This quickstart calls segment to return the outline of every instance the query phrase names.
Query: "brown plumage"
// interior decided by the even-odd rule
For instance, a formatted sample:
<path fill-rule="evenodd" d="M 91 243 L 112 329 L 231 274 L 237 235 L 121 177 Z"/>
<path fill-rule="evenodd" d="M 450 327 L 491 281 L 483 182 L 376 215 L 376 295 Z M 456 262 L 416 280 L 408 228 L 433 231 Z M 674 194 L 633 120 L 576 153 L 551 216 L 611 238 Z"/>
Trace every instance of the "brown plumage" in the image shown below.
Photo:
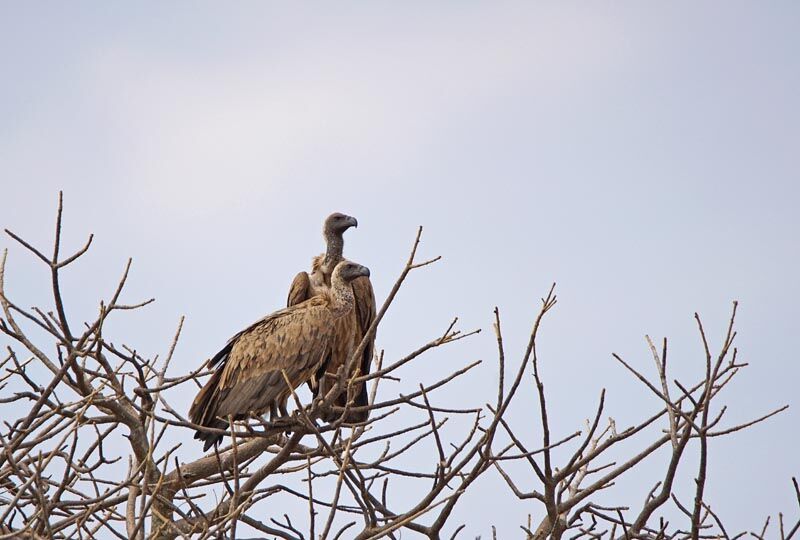
<path fill-rule="evenodd" d="M 359 277 L 352 282 L 352 289 L 355 305 L 353 312 L 337 321 L 330 356 L 321 367 L 316 377 L 320 384 L 311 390 L 315 396 L 325 396 L 336 381 L 335 376 L 340 367 L 347 364 L 348 360 L 360 343 L 376 316 L 376 304 L 372 286 L 368 277 Z M 313 259 L 311 273 L 301 272 L 296 276 L 290 288 L 287 305 L 292 306 L 326 292 L 330 287 L 332 272 L 337 263 L 343 259 L 343 233 L 349 228 L 358 224 L 355 218 L 339 213 L 333 213 L 325 221 L 323 232 L 326 242 L 326 252 Z M 353 367 L 362 375 L 369 373 L 374 349 L 374 336 L 367 344 L 360 362 Z M 368 404 L 367 388 L 362 382 L 353 388 L 350 396 L 354 401 L 355 406 L 364 406 Z M 345 419 L 346 422 L 362 422 L 367 419 L 368 413 L 350 411 Z M 337 397 L 334 405 L 344 407 L 349 399 L 344 393 Z M 335 414 L 325 418 L 328 422 L 339 417 Z M 354 373 L 347 373 L 349 378 Z"/>
<path fill-rule="evenodd" d="M 232 337 L 223 349 L 211 359 L 210 366 L 218 368 L 195 398 L 189 413 L 191 421 L 199 425 L 223 429 L 228 426 L 228 419 L 241 420 L 252 414 L 262 414 L 267 411 L 284 410 L 292 390 L 313 378 L 322 364 L 330 355 L 338 320 L 349 317 L 354 311 L 353 281 L 369 275 L 369 270 L 365 267 L 349 261 L 340 261 L 332 273 L 330 288 L 308 300 L 268 315 Z M 205 441 L 204 451 L 222 439 L 222 435 L 196 431 L 195 438 Z M 291 384 L 291 388 L 285 383 L 284 372 Z"/>

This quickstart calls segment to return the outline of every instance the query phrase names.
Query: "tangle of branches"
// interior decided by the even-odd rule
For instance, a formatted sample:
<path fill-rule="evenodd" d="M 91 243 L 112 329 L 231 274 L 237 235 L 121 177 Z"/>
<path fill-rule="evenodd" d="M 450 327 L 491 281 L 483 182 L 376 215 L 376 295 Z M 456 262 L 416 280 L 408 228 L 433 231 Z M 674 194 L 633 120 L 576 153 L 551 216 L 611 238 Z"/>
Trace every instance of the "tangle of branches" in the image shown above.
<path fill-rule="evenodd" d="M 48 269 L 51 306 L 24 309 L 11 293 L 5 270 L 9 262 L 7 249 L 0 260 L 0 330 L 10 341 L 0 360 L 0 538 L 96 538 L 151 539 L 196 538 L 365 539 L 410 537 L 456 538 L 466 526 L 452 521 L 454 507 L 484 474 L 500 475 L 512 495 L 530 505 L 530 521 L 520 527 L 524 538 L 617 539 L 735 539 L 745 534 L 728 531 L 706 496 L 710 439 L 732 436 L 785 410 L 784 406 L 738 425 L 725 424 L 724 389 L 747 366 L 737 358 L 734 303 L 721 348 L 712 352 L 701 318 L 695 319 L 704 351 L 695 380 L 680 381 L 669 376 L 667 339 L 658 344 L 647 338 L 652 363 L 646 371 L 614 354 L 614 359 L 653 395 L 649 411 L 634 425 L 620 429 L 605 414 L 605 390 L 582 431 L 551 425 L 537 344 L 544 321 L 558 303 L 553 285 L 541 301 L 525 351 L 515 359 L 506 354 L 499 310 L 494 311 L 494 337 L 497 343 L 496 394 L 491 403 L 442 404 L 437 398 L 442 388 L 454 385 L 481 362 L 466 363 L 439 380 L 424 381 L 413 393 L 386 396 L 380 382 L 399 378 L 399 368 L 425 363 L 434 351 L 478 334 L 457 330 L 457 319 L 404 357 L 389 361 L 377 353 L 373 372 L 356 380 L 339 380 L 340 387 L 364 381 L 370 386 L 369 420 L 357 425 L 319 420 L 326 401 L 305 405 L 294 395 L 294 413 L 270 422 L 258 417 L 233 425 L 223 446 L 198 459 L 182 460 L 194 429 L 199 429 L 169 402 L 176 392 L 194 393 L 210 372 L 204 365 L 194 371 L 177 373 L 170 369 L 181 332 L 182 319 L 163 357 L 144 358 L 132 344 L 118 344 L 105 337 L 108 321 L 153 302 L 124 303 L 122 298 L 131 265 L 129 261 L 116 287 L 99 305 L 92 321 L 75 321 L 62 295 L 61 274 L 91 249 L 92 237 L 75 253 L 62 254 L 62 203 L 59 197 L 53 246 L 46 252 L 9 230 L 8 235 Z M 668 456 L 663 471 L 644 500 L 601 506 L 599 496 L 623 476 L 635 474 L 645 459 L 664 448 Z M 525 445 L 530 427 L 514 425 L 507 412 L 517 395 L 533 394 L 541 441 L 533 448 Z M 439 260 L 417 260 L 422 228 L 418 230 L 409 256 L 370 330 L 374 333 L 409 275 Z M 679 464 L 693 451 L 698 459 L 693 494 L 682 499 L 674 489 Z M 749 534 L 763 540 L 771 528 L 781 540 L 795 538 L 800 522 L 780 515 Z M 665 505 L 675 505 L 683 519 L 672 523 L 658 515 Z M 463 428 L 456 438 L 442 428 L 452 418 Z M 280 500 L 293 500 L 303 511 L 289 516 Z M 619 458 L 620 443 L 636 447 Z M 401 485 L 405 498 L 394 497 L 395 485 Z M 792 480 L 800 507 L 800 489 Z"/>

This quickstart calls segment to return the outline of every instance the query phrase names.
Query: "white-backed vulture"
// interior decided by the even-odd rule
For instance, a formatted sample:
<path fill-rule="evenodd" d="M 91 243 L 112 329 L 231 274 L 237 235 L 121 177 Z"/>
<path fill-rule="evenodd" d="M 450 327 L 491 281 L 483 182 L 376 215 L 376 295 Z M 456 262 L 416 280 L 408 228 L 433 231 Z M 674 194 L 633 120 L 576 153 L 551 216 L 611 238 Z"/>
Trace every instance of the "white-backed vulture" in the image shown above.
<path fill-rule="evenodd" d="M 330 356 L 317 374 L 318 386 L 311 388 L 315 396 L 325 396 L 336 382 L 335 376 L 341 365 L 347 365 L 348 360 L 357 348 L 376 316 L 376 301 L 369 277 L 360 277 L 352 282 L 352 288 L 355 301 L 355 309 L 349 316 L 339 319 L 336 324 L 335 335 Z M 356 218 L 335 212 L 326 218 L 323 229 L 323 235 L 327 243 L 326 252 L 312 259 L 312 273 L 302 272 L 298 273 L 291 285 L 287 301 L 288 306 L 295 305 L 324 292 L 330 287 L 332 271 L 338 262 L 343 260 L 343 233 L 349 228 L 358 225 Z M 371 340 L 367 343 L 361 361 L 354 365 L 361 376 L 369 373 L 374 349 L 374 334 Z M 352 388 L 351 393 L 355 406 L 360 407 L 368 405 L 367 387 L 362 383 Z M 369 413 L 350 411 L 344 420 L 351 423 L 362 422 L 367 419 Z M 342 393 L 336 399 L 334 406 L 344 407 L 348 401 L 346 394 Z M 339 415 L 333 414 L 322 417 L 327 421 L 334 421 Z M 346 373 L 348 378 L 354 374 Z"/>
<path fill-rule="evenodd" d="M 188 415 L 192 422 L 202 426 L 224 429 L 228 426 L 228 419 L 241 420 L 252 414 L 262 414 L 268 410 L 273 413 L 278 408 L 284 411 L 292 390 L 310 380 L 329 357 L 335 334 L 336 321 L 352 314 L 355 302 L 351 283 L 356 279 L 370 276 L 367 267 L 348 261 L 340 261 L 332 273 L 330 288 L 304 302 L 268 315 L 232 337 L 223 349 L 211 359 L 210 366 L 218 368 L 196 396 Z M 205 441 L 204 451 L 222 439 L 222 435 L 197 430 L 195 438 Z M 291 389 L 286 383 L 285 375 L 291 383 Z"/>

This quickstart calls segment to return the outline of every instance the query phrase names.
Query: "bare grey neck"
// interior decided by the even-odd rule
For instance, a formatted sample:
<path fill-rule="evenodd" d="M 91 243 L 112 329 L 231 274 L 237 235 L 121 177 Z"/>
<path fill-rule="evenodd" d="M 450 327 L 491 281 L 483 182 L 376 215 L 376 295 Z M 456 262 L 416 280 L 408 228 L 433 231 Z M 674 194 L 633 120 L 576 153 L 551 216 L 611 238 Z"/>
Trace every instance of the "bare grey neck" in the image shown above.
<path fill-rule="evenodd" d="M 335 317 L 339 317 L 348 313 L 354 307 L 354 299 L 352 287 L 349 283 L 344 281 L 339 274 L 334 274 L 331 279 L 331 290 L 332 304 L 331 309 Z"/>
<path fill-rule="evenodd" d="M 326 236 L 327 245 L 324 263 L 332 269 L 335 265 L 343 259 L 343 238 L 342 234 L 332 233 L 327 233 Z"/>

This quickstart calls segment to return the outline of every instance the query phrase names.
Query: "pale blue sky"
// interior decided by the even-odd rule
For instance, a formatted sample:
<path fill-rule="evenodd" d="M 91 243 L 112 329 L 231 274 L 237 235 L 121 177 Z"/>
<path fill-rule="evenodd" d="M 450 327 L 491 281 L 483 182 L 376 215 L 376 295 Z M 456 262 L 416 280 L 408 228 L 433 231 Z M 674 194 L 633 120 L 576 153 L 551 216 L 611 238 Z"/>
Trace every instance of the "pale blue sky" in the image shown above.
<path fill-rule="evenodd" d="M 557 280 L 560 303 L 543 330 L 541 348 L 553 419 L 562 435 L 580 428 L 603 385 L 609 390 L 608 412 L 624 425 L 657 404 L 609 358 L 613 351 L 650 370 L 644 335 L 670 336 L 676 373 L 701 373 L 701 351 L 691 314 L 703 314 L 714 345 L 720 344 L 732 299 L 740 300 L 739 352 L 751 365 L 727 394 L 731 423 L 789 402 L 785 415 L 738 437 L 713 441 L 709 501 L 734 530 L 757 527 L 768 513 L 796 513 L 788 477 L 798 474 L 798 332 L 800 105 L 800 8 L 793 2 L 556 3 L 384 3 L 293 4 L 180 2 L 128 5 L 94 2 L 39 2 L 0 6 L 0 224 L 38 243 L 49 242 L 56 191 L 65 190 L 67 243 L 76 247 L 90 231 L 97 235 L 92 255 L 66 278 L 75 318 L 90 317 L 101 295 L 107 295 L 129 255 L 135 258 L 128 300 L 156 296 L 157 302 L 115 329 L 142 351 L 163 352 L 180 314 L 188 318 L 173 369 L 183 372 L 198 365 L 237 328 L 282 305 L 292 276 L 323 248 L 319 231 L 323 217 L 335 209 L 357 216 L 361 226 L 347 235 L 346 254 L 370 267 L 380 301 L 401 267 L 417 225 L 426 226 L 423 254 L 444 256 L 441 264 L 413 277 L 380 330 L 379 344 L 394 359 L 441 331 L 456 314 L 465 328 L 482 327 L 487 332 L 408 370 L 401 386 L 383 386 L 386 397 L 475 358 L 487 359 L 485 367 L 441 402 L 478 405 L 494 392 L 491 308 L 501 307 L 511 353 L 520 354 L 539 298 Z M 492 522 L 509 538 L 533 508 L 520 502 L 491 474 L 458 508 L 469 537 L 487 533 Z M 40 304 L 47 277 L 16 247 L 9 256 L 9 288 L 22 305 Z M 619 484 L 613 502 L 641 501 L 664 463 L 655 456 L 635 479 Z M 532 401 L 522 400 L 513 415 L 518 426 L 530 424 L 529 441 L 538 433 Z M 680 473 L 690 487 L 694 466 Z M 175 397 L 184 410 L 191 396 Z"/>

